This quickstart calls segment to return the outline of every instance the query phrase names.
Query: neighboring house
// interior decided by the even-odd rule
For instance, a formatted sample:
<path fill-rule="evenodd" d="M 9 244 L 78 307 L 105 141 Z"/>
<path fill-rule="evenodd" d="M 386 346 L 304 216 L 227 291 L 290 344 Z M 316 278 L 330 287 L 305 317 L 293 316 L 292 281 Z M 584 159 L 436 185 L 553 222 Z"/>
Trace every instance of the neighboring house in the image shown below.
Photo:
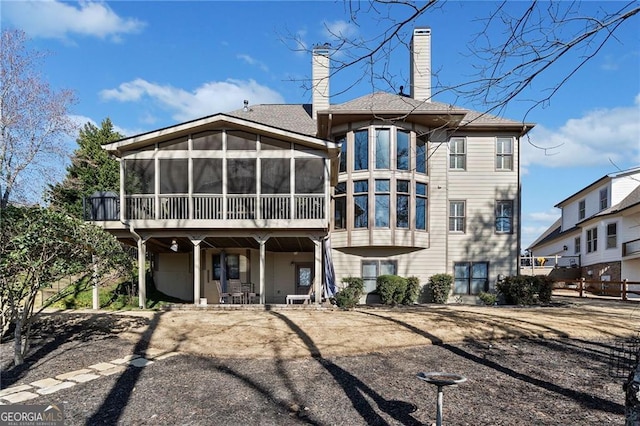
<path fill-rule="evenodd" d="M 554 206 L 561 209 L 561 217 L 528 248 L 533 258 L 551 256 L 579 257 L 580 276 L 589 279 L 608 281 L 620 281 L 624 279 L 631 281 L 640 281 L 640 167 L 604 176 Z"/>
<path fill-rule="evenodd" d="M 368 295 L 374 291 L 377 275 L 417 276 L 424 285 L 434 273 L 448 273 L 455 276 L 454 295 L 465 297 L 493 289 L 500 276 L 517 275 L 520 249 L 520 138 L 534 126 L 431 101 L 430 29 L 415 28 L 412 45 L 410 94 L 375 93 L 340 104 L 329 104 L 330 51 L 325 45 L 314 49 L 312 60 L 312 105 L 248 105 L 239 110 L 190 121 L 107 144 L 103 147 L 121 160 L 121 194 L 113 194 L 111 214 L 93 213 L 93 218 L 110 233 L 139 247 L 141 305 L 144 301 L 144 252 L 153 253 L 153 278 L 158 290 L 194 303 L 219 303 L 223 294 L 234 292 L 245 282 L 262 304 L 284 303 L 288 295 L 308 295 L 319 303 L 323 290 L 323 278 L 332 278 L 329 265 L 333 259 L 336 283 L 349 276 L 363 277 Z M 110 196 L 99 193 L 90 205 L 104 207 Z"/>

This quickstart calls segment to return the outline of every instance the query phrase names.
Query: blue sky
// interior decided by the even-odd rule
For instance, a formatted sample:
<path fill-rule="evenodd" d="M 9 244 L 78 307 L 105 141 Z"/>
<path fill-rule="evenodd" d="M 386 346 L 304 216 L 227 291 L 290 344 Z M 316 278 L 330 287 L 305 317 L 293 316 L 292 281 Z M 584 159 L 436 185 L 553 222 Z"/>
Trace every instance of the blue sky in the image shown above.
<path fill-rule="evenodd" d="M 72 112 L 79 123 L 110 118 L 122 133 L 129 135 L 220 112 L 241 108 L 244 98 L 252 103 L 309 103 L 311 96 L 301 83 L 310 77 L 311 56 L 294 48 L 293 35 L 307 48 L 332 39 L 327 29 L 357 38 L 373 38 L 382 26 L 381 15 L 367 11 L 365 3 L 352 20 L 345 3 L 325 1 L 307 2 L 177 2 L 111 2 L 1 1 L 1 26 L 22 29 L 31 37 L 30 47 L 51 52 L 42 67 L 43 74 L 53 87 L 74 89 L 79 99 Z M 522 155 L 523 221 L 523 247 L 530 243 L 560 215 L 553 205 L 606 174 L 640 165 L 640 16 L 636 16 L 623 25 L 595 58 L 582 67 L 547 103 L 528 112 L 532 99 L 540 99 L 578 56 L 569 57 L 545 75 L 500 113 L 507 118 L 538 123 L 530 135 L 532 144 L 555 149 L 538 150 L 525 140 Z M 448 2 L 419 18 L 415 25 L 431 27 L 434 82 L 450 85 L 472 80 L 475 62 L 467 47 L 483 28 L 481 20 L 495 10 L 495 2 Z M 375 88 L 357 67 L 331 79 L 332 102 L 341 102 L 369 93 Z M 403 45 L 389 54 L 388 68 L 397 83 L 408 80 L 409 52 Z M 474 109 L 482 108 L 443 90 L 434 100 Z M 589 14 L 627 4 L 614 2 L 585 2 L 580 12 Z M 485 36 L 493 40 L 500 40 L 496 27 Z M 507 6 L 518 10 L 528 3 L 514 1 Z M 388 89 L 376 81 L 375 90 Z"/>

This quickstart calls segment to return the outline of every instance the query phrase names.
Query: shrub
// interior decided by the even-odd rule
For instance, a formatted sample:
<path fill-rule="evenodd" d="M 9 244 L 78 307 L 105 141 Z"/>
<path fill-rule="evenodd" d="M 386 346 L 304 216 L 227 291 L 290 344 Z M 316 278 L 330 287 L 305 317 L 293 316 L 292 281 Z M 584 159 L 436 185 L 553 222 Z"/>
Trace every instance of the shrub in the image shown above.
<path fill-rule="evenodd" d="M 407 280 L 406 279 L 396 275 L 380 275 L 376 281 L 376 290 L 380 297 L 382 303 L 388 305 L 399 304 L 404 301 L 407 284 Z"/>
<path fill-rule="evenodd" d="M 431 277 L 427 286 L 427 290 L 430 296 L 431 301 L 435 303 L 442 304 L 446 303 L 448 299 L 449 293 L 451 289 L 453 278 L 450 274 L 436 274 Z"/>
<path fill-rule="evenodd" d="M 551 299 L 553 281 L 545 276 L 514 276 L 505 278 L 505 280 L 497 284 L 498 291 L 504 295 L 506 304 L 523 305 L 532 305 L 540 302 L 545 303 L 549 303 Z"/>
<path fill-rule="evenodd" d="M 364 287 L 364 282 L 362 278 L 354 277 L 347 277 L 342 279 L 342 283 L 347 285 L 335 295 L 336 304 L 341 308 L 350 309 L 357 305 L 363 293 Z"/>
<path fill-rule="evenodd" d="M 485 292 L 480 292 L 478 295 L 479 299 L 486 305 L 491 306 L 496 304 L 497 300 L 497 294 Z"/>
<path fill-rule="evenodd" d="M 538 283 L 538 300 L 543 303 L 550 303 L 552 294 L 553 286 L 553 281 L 549 276 L 536 276 Z"/>
<path fill-rule="evenodd" d="M 406 305 L 410 305 L 417 302 L 420 290 L 420 283 L 418 278 L 414 276 L 406 278 L 407 285 L 404 298 L 402 303 Z"/>

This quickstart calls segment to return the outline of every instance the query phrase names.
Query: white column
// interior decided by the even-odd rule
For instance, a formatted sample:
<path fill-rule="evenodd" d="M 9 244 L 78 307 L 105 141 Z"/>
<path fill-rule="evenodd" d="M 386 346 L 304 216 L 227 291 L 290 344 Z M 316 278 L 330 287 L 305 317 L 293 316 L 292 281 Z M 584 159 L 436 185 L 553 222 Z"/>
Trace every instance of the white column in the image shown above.
<path fill-rule="evenodd" d="M 322 278 L 323 274 L 322 261 L 322 238 L 313 237 L 312 240 L 314 244 L 314 280 L 313 287 L 314 285 L 315 298 L 314 303 L 320 304 L 322 300 Z"/>
<path fill-rule="evenodd" d="M 92 293 L 93 298 L 92 303 L 93 301 L 93 309 L 95 310 L 99 309 L 99 298 L 98 275 L 98 258 L 96 255 L 92 255 L 92 262 L 93 272 L 92 276 L 93 294 Z"/>
<path fill-rule="evenodd" d="M 143 309 L 146 308 L 146 240 L 141 238 L 137 240 L 138 256 L 138 283 L 139 303 L 139 307 Z"/>
<path fill-rule="evenodd" d="M 125 217 L 126 210 L 125 187 L 125 163 L 123 159 L 118 159 L 119 163 L 120 175 L 120 213 L 119 211 L 120 217 L 120 221 L 123 222 L 131 218 Z"/>
<path fill-rule="evenodd" d="M 196 239 L 192 239 L 191 241 L 193 245 L 193 284 L 194 304 L 199 306 L 200 302 L 201 275 L 201 265 L 200 244 L 202 240 Z"/>
<path fill-rule="evenodd" d="M 260 258 L 259 279 L 260 302 L 263 306 L 266 300 L 265 291 L 265 280 L 266 258 L 266 243 L 267 239 L 260 238 L 258 241 L 260 246 Z"/>

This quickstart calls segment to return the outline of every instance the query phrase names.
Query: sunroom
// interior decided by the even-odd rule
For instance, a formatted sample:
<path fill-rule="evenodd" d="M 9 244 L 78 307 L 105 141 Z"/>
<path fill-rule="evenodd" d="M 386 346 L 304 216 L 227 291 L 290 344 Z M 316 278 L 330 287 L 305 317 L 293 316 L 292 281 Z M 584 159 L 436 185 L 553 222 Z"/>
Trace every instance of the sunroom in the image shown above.
<path fill-rule="evenodd" d="M 144 305 L 144 266 L 150 258 L 154 286 L 167 294 L 196 303 L 284 303 L 289 299 L 319 301 L 322 293 L 322 249 L 329 227 L 330 188 L 337 177 L 339 145 L 310 136 L 251 122 L 219 113 L 213 116 L 121 140 L 103 146 L 120 160 L 120 193 L 96 193 L 86 204 L 86 219 L 99 225 L 122 240 L 138 246 L 141 304 Z"/>

